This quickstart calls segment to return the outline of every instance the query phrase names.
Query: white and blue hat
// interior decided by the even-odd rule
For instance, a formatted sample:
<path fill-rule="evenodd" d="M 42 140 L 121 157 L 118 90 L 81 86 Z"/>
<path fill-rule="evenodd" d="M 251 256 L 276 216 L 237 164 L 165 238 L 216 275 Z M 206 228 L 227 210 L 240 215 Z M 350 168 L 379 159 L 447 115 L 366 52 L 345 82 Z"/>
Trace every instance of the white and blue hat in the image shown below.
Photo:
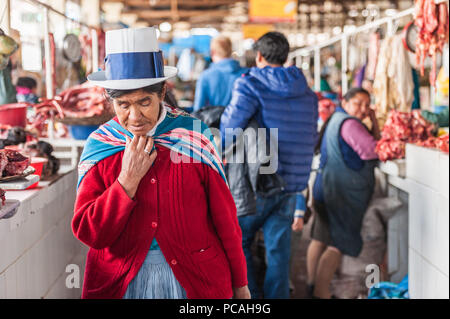
<path fill-rule="evenodd" d="M 105 70 L 93 73 L 88 76 L 88 80 L 93 84 L 104 88 L 124 90 L 138 89 L 164 81 L 177 75 L 177 68 L 173 67 L 165 66 L 162 51 L 159 50 L 155 28 L 150 27 L 136 29 L 129 28 L 107 31 L 105 38 L 105 49 L 106 53 L 105 62 Z"/>

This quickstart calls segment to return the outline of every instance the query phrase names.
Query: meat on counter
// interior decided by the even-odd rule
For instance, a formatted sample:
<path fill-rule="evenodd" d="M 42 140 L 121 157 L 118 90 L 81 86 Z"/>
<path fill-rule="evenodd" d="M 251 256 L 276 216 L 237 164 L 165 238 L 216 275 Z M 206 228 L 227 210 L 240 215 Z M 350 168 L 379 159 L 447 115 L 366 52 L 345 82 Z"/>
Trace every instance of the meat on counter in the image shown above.
<path fill-rule="evenodd" d="M 18 152 L 13 150 L 6 149 L 2 149 L 0 152 L 0 176 L 2 177 L 13 176 L 22 174 L 29 165 L 30 161 L 29 159 Z"/>

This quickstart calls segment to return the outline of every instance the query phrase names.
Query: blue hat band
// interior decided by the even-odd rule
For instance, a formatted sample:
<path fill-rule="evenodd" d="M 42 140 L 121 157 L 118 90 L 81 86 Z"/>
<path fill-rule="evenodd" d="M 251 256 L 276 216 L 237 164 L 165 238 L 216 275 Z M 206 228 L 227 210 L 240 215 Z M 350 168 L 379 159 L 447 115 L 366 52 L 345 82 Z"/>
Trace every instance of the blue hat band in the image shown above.
<path fill-rule="evenodd" d="M 139 52 L 119 53 L 109 54 L 105 59 L 105 76 L 107 80 L 120 80 L 133 79 L 156 78 L 164 78 L 164 63 L 162 51 L 157 52 Z"/>

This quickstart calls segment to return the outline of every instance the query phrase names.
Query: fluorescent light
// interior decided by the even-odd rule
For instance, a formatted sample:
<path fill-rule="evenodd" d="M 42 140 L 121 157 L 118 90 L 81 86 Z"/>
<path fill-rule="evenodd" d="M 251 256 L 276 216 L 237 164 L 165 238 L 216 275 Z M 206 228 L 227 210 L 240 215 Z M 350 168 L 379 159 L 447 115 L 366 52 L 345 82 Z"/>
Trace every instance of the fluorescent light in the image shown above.
<path fill-rule="evenodd" d="M 334 27 L 332 31 L 334 35 L 338 35 L 342 33 L 342 28 L 338 26 L 336 27 Z"/>
<path fill-rule="evenodd" d="M 395 9 L 388 9 L 386 10 L 385 11 L 385 15 L 388 16 L 394 16 L 399 12 Z"/>
<path fill-rule="evenodd" d="M 353 18 L 358 16 L 359 14 L 357 10 L 353 9 L 349 11 L 348 14 L 350 17 L 354 17 Z"/>
<path fill-rule="evenodd" d="M 159 30 L 163 32 L 170 32 L 172 29 L 172 25 L 168 22 L 164 22 L 159 25 Z"/>

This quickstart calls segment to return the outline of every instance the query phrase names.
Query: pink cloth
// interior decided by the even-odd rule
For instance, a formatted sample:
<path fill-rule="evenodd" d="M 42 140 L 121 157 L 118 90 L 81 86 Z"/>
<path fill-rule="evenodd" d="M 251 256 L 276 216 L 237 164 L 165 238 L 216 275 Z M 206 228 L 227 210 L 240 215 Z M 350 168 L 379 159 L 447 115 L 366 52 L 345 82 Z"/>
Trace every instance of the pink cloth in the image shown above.
<path fill-rule="evenodd" d="M 364 125 L 360 122 L 354 119 L 347 119 L 343 124 L 341 128 L 341 135 L 345 142 L 359 155 L 362 160 L 371 160 L 378 159 L 378 156 L 375 151 L 377 140 L 372 136 Z"/>
<path fill-rule="evenodd" d="M 16 86 L 16 90 L 17 94 L 23 94 L 23 95 L 32 93 L 32 90 L 26 87 L 24 87 Z"/>

